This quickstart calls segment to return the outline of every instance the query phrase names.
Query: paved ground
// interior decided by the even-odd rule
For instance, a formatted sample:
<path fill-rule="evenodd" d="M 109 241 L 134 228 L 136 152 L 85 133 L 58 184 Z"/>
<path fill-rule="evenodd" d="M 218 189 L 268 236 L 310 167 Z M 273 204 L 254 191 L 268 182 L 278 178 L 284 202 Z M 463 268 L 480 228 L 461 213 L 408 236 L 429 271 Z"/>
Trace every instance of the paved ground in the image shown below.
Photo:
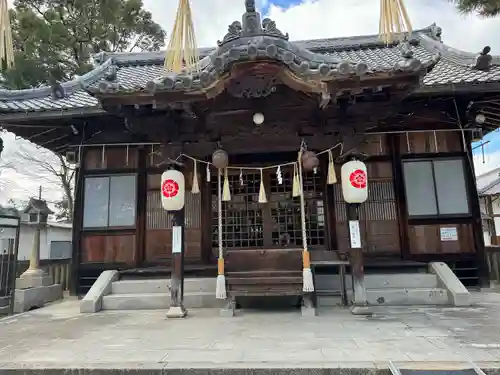
<path fill-rule="evenodd" d="M 475 304 L 474 308 L 380 308 L 372 318 L 352 316 L 349 311 L 341 308 L 322 311 L 317 318 L 302 318 L 299 311 L 266 312 L 246 311 L 233 318 L 219 318 L 218 311 L 206 310 L 192 311 L 190 317 L 184 320 L 166 320 L 164 311 L 142 312 L 107 312 L 85 315 L 79 313 L 78 301 L 68 301 L 52 305 L 39 310 L 0 320 L 0 368 L 16 366 L 64 366 L 109 365 L 118 363 L 123 366 L 142 364 L 173 368 L 192 367 L 240 367 L 245 366 L 328 367 L 332 366 L 373 367 L 386 366 L 387 362 L 474 361 L 488 367 L 500 367 L 500 294 L 474 294 Z"/>

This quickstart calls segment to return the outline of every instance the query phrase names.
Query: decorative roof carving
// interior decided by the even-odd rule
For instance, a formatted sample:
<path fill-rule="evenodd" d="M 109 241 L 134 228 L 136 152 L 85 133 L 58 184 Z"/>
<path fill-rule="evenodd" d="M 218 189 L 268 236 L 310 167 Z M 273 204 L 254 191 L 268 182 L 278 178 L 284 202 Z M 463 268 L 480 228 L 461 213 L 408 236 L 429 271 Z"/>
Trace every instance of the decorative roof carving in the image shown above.
<path fill-rule="evenodd" d="M 237 40 L 236 39 L 260 36 L 266 36 L 288 40 L 290 35 L 284 34 L 276 27 L 276 22 L 266 17 L 261 24 L 260 15 L 255 9 L 255 1 L 248 0 L 250 1 L 246 1 L 246 11 L 242 17 L 242 22 L 235 21 L 228 26 L 228 31 L 222 41 L 217 42 L 218 46 L 220 47 L 227 43 Z"/>

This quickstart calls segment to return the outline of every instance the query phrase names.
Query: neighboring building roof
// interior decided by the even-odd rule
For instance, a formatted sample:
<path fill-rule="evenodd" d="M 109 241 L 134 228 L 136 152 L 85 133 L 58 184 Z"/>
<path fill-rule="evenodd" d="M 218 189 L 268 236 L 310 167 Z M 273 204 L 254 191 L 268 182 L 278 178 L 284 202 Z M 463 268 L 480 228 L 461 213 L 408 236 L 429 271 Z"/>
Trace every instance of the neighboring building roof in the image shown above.
<path fill-rule="evenodd" d="M 24 213 L 37 213 L 49 215 L 55 213 L 47 206 L 47 202 L 44 200 L 32 198 L 30 198 L 30 199 L 27 206 L 24 210 Z"/>
<path fill-rule="evenodd" d="M 476 177 L 477 190 L 479 195 L 495 195 L 500 194 L 500 167 L 499 167 Z"/>
<path fill-rule="evenodd" d="M 289 42 L 288 37 L 279 31 L 273 21 L 265 19 L 251 38 L 238 21 L 230 25 L 228 32 L 218 47 L 201 49 L 200 75 L 195 77 L 183 75 L 174 76 L 163 69 L 165 52 L 125 53 L 101 53 L 96 56 L 96 69 L 72 81 L 53 86 L 27 90 L 0 90 L 0 115 L 9 113 L 56 112 L 61 114 L 87 111 L 104 112 L 100 107 L 99 102 L 91 93 L 153 91 L 159 88 L 175 91 L 209 86 L 230 62 L 251 60 L 257 57 L 273 58 L 283 62 L 295 74 L 302 76 L 330 76 L 361 75 L 382 72 L 414 70 L 435 64 L 440 56 L 440 61 L 424 78 L 422 90 L 440 91 L 456 91 L 458 86 L 464 84 L 468 90 L 472 85 L 500 83 L 500 56 L 491 56 L 487 52 L 488 67 L 484 69 L 475 68 L 478 54 L 460 51 L 447 46 L 441 42 L 441 29 L 435 25 L 413 32 L 407 42 L 385 45 L 377 35 Z M 404 51 L 409 47 L 411 51 Z"/>

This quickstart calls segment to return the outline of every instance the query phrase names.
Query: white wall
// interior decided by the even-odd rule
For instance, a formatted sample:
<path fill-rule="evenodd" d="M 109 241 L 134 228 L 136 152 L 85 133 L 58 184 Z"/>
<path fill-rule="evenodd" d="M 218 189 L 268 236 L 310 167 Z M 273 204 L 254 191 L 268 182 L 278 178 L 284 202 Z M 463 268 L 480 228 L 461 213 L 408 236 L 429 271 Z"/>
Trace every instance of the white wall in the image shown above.
<path fill-rule="evenodd" d="M 493 214 L 500 214 L 500 197 L 492 197 Z M 491 244 L 491 240 L 490 235 L 488 232 L 488 228 L 483 228 L 484 239 L 486 245 L 490 245 Z M 485 199 L 481 197 L 480 200 L 480 206 L 481 212 L 483 215 L 487 213 L 485 201 Z M 495 228 L 497 236 L 500 236 L 500 217 L 497 217 L 493 220 L 495 220 Z"/>
<path fill-rule="evenodd" d="M 47 228 L 42 228 L 40 242 L 40 259 L 49 259 L 51 242 L 54 241 L 72 241 L 72 228 L 63 228 L 50 226 Z M 33 244 L 34 229 L 34 225 L 21 224 L 19 241 L 18 258 L 20 260 L 29 260 L 30 258 Z M 5 228 L 2 233 L 0 229 L 1 252 L 5 248 L 7 248 L 8 238 L 14 238 L 15 235 L 13 230 L 8 230 Z"/>

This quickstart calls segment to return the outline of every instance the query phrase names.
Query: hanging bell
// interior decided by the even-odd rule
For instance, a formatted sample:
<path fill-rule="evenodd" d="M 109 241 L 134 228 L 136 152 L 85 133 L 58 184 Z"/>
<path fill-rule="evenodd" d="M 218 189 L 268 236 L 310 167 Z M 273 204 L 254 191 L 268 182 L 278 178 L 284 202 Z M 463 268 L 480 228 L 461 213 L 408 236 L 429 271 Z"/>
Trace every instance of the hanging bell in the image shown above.
<path fill-rule="evenodd" d="M 228 165 L 229 160 L 228 159 L 228 155 L 226 151 L 222 149 L 218 149 L 213 153 L 212 158 L 212 163 L 215 167 L 219 169 L 223 169 L 227 167 Z"/>
<path fill-rule="evenodd" d="M 302 166 L 304 170 L 305 171 L 309 172 L 314 170 L 319 167 L 319 160 L 315 152 L 309 151 L 305 151 L 302 155 Z"/>

